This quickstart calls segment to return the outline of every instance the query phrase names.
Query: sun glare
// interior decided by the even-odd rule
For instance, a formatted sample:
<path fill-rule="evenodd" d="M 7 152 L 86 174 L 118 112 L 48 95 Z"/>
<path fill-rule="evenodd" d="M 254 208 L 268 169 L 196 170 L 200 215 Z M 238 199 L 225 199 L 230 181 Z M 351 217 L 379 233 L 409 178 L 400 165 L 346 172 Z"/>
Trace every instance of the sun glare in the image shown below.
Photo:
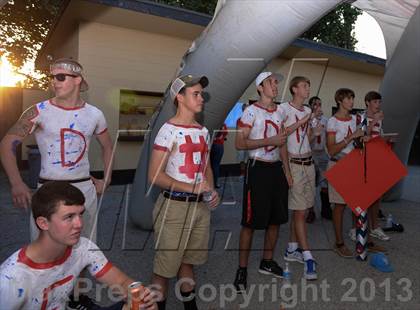
<path fill-rule="evenodd" d="M 11 87 L 18 86 L 24 81 L 26 77 L 23 75 L 15 72 L 15 70 L 12 64 L 8 61 L 6 56 L 4 54 L 0 59 L 0 86 L 4 86 Z"/>

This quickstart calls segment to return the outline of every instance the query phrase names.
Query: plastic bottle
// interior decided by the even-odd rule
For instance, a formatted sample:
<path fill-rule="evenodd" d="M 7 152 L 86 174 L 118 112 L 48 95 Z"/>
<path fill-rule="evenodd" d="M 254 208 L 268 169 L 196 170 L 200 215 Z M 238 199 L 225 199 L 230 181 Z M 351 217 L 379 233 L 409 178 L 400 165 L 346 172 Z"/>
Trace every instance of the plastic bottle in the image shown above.
<path fill-rule="evenodd" d="M 291 278 L 292 276 L 291 271 L 289 267 L 289 263 L 287 262 L 285 262 L 285 267 L 283 271 L 283 285 L 288 286 L 292 285 L 291 284 Z"/>
<path fill-rule="evenodd" d="M 393 224 L 393 218 L 392 214 L 388 214 L 386 223 L 386 227 L 388 228 L 392 228 Z"/>

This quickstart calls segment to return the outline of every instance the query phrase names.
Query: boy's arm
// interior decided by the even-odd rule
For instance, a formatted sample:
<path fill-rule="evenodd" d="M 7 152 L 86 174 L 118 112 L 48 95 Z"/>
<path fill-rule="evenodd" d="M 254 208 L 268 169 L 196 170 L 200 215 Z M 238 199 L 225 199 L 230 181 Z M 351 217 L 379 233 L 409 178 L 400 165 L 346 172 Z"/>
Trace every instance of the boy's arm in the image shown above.
<path fill-rule="evenodd" d="M 268 146 L 281 146 L 285 144 L 287 139 L 286 135 L 282 130 L 276 135 L 268 138 L 260 139 L 248 139 L 251 129 L 252 128 L 246 127 L 239 127 L 236 133 L 235 144 L 236 149 L 241 150 L 252 150 L 263 147 Z"/>
<path fill-rule="evenodd" d="M 287 134 L 289 135 L 296 131 L 298 127 L 302 126 L 307 122 L 308 122 L 311 117 L 311 115 L 310 113 L 305 116 L 305 117 L 300 120 L 297 121 L 293 124 L 287 127 L 286 130 Z"/>
<path fill-rule="evenodd" d="M 109 287 L 118 288 L 124 298 L 127 298 L 128 294 L 128 286 L 135 281 L 128 276 L 119 269 L 113 265 L 110 270 L 103 275 L 97 278 L 98 281 L 105 284 Z M 145 296 L 141 296 L 145 304 L 147 310 L 157 309 L 157 306 L 155 302 L 156 298 L 154 294 L 147 288 L 145 288 L 144 295 Z"/>
<path fill-rule="evenodd" d="M 164 189 L 185 192 L 198 194 L 213 189 L 208 180 L 203 180 L 203 182 L 197 184 L 193 183 L 193 184 L 183 182 L 176 180 L 165 173 L 165 168 L 167 164 L 168 160 L 168 150 L 160 150 L 155 148 L 152 152 L 150 161 L 149 166 L 148 178 L 150 183 Z"/>
<path fill-rule="evenodd" d="M 284 172 L 288 183 L 289 187 L 293 185 L 293 179 L 291 175 L 289 163 L 289 161 L 287 149 L 287 145 L 286 144 L 280 147 L 280 157 L 282 161 L 283 165 Z"/>
<path fill-rule="evenodd" d="M 104 169 L 104 179 L 100 180 L 93 177 L 92 178 L 95 185 L 96 190 L 98 194 L 102 194 L 111 181 L 112 172 L 113 156 L 112 141 L 108 131 L 106 131 L 96 136 L 97 139 L 101 146 L 102 152 L 102 157 Z"/>
<path fill-rule="evenodd" d="M 356 138 L 360 137 L 364 135 L 364 131 L 363 130 L 359 128 L 353 133 L 348 135 L 340 142 L 336 143 L 335 134 L 327 134 L 327 147 L 328 153 L 331 157 L 337 154 Z"/>
<path fill-rule="evenodd" d="M 24 112 L 18 121 L 11 127 L 2 140 L 0 144 L 0 151 L 1 161 L 10 183 L 11 187 L 13 202 L 14 206 L 26 208 L 29 207 L 32 194 L 30 190 L 22 179 L 17 165 L 16 152 L 17 146 L 30 134 L 31 130 L 34 125 L 31 121 L 38 113 L 36 107 L 32 106 Z"/>

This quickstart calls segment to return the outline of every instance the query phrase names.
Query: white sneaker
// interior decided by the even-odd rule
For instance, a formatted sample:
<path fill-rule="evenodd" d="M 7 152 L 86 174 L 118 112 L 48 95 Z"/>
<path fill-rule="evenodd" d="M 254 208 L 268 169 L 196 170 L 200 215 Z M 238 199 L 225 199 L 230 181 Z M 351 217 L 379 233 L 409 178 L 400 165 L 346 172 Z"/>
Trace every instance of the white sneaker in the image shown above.
<path fill-rule="evenodd" d="M 385 241 L 389 241 L 390 239 L 390 237 L 384 233 L 384 231 L 379 227 L 375 228 L 377 229 L 371 230 L 370 235 L 371 236 L 380 240 Z"/>
<path fill-rule="evenodd" d="M 355 242 L 356 240 L 356 229 L 354 228 L 352 228 L 350 229 L 348 234 L 351 240 Z"/>

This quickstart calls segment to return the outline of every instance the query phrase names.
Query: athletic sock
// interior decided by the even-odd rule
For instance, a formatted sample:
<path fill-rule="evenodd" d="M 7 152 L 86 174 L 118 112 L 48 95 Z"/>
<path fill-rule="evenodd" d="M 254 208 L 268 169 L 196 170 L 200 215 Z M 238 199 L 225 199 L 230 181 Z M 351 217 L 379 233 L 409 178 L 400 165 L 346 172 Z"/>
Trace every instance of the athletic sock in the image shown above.
<path fill-rule="evenodd" d="M 310 251 L 309 250 L 305 250 L 304 252 L 303 250 L 303 257 L 304 261 L 306 261 L 310 259 L 313 259 L 313 257 Z"/>
<path fill-rule="evenodd" d="M 291 253 L 297 250 L 298 246 L 298 243 L 296 242 L 290 242 L 288 243 L 288 247 L 287 251 L 290 253 Z"/>

